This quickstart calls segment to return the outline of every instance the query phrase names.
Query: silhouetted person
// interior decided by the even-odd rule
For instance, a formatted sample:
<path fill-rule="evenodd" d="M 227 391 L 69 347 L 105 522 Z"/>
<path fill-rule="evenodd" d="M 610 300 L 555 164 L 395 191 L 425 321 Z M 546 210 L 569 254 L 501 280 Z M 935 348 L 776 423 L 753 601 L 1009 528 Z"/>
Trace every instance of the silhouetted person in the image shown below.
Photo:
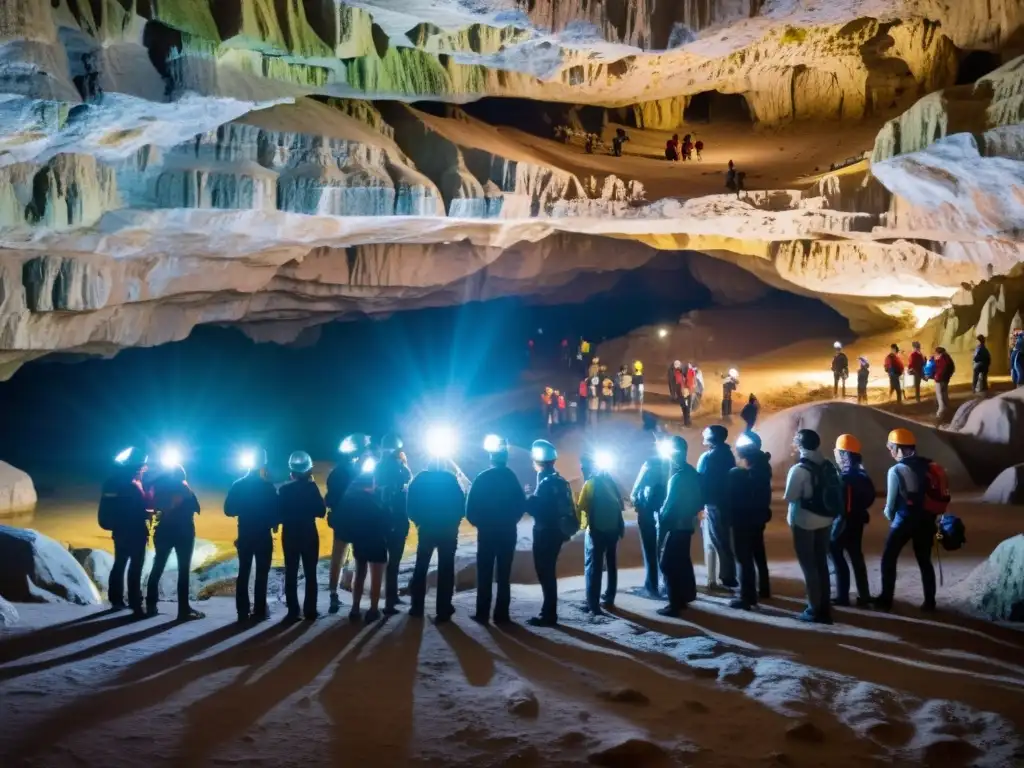
<path fill-rule="evenodd" d="M 892 344 L 890 348 L 890 352 L 884 360 L 883 367 L 889 378 L 889 396 L 896 395 L 897 403 L 902 403 L 903 397 L 902 382 L 902 378 L 904 371 L 904 365 L 900 355 L 900 351 L 897 344 Z"/>
<path fill-rule="evenodd" d="M 707 449 L 698 460 L 696 468 L 701 478 L 701 491 L 705 503 L 702 533 L 709 588 L 716 588 L 718 584 L 731 589 L 737 587 L 735 558 L 732 547 L 731 521 L 729 520 L 726 496 L 729 472 L 736 464 L 731 448 L 727 442 L 728 431 L 723 425 L 712 425 L 704 430 L 702 435 L 704 445 Z"/>
<path fill-rule="evenodd" d="M 202 619 L 205 615 L 193 609 L 189 602 L 190 573 L 195 541 L 194 515 L 200 514 L 200 506 L 197 498 L 187 483 L 185 470 L 181 466 L 165 469 L 153 484 L 153 505 L 158 518 L 154 535 L 155 556 L 147 587 L 147 616 L 158 614 L 159 584 L 171 551 L 175 553 L 177 564 L 177 584 L 178 620 Z"/>
<path fill-rule="evenodd" d="M 921 345 L 919 341 L 912 341 L 912 350 L 908 359 L 908 370 L 910 371 L 913 381 L 915 401 L 919 403 L 921 399 L 921 383 L 924 377 L 924 373 L 925 359 L 921 351 Z"/>
<path fill-rule="evenodd" d="M 225 516 L 237 518 L 238 530 L 236 545 L 239 562 L 239 571 L 236 581 L 235 596 L 238 621 L 245 621 L 251 618 L 258 621 L 268 618 L 267 596 L 268 580 L 273 554 L 273 533 L 279 525 L 279 508 L 277 491 L 266 475 L 266 453 L 260 449 L 254 453 L 254 464 L 247 474 L 233 484 L 227 495 L 224 505 Z M 255 563 L 255 574 L 252 606 L 250 614 L 249 581 Z"/>
<path fill-rule="evenodd" d="M 771 506 L 772 499 L 770 455 L 761 451 L 761 438 L 753 433 L 745 433 L 736 440 L 737 466 L 728 471 L 724 496 L 724 504 L 729 516 L 739 575 L 740 596 L 730 602 L 730 607 L 747 610 L 758 604 L 759 597 L 765 599 L 771 596 L 764 538 L 765 527 L 772 517 Z"/>
<path fill-rule="evenodd" d="M 630 140 L 624 129 L 620 128 L 616 128 L 616 133 L 612 140 L 614 156 L 618 157 L 622 155 L 622 150 L 624 143 Z"/>
<path fill-rule="evenodd" d="M 455 611 L 452 604 L 455 574 L 455 555 L 460 524 L 465 512 L 465 496 L 454 473 L 449 470 L 447 459 L 433 459 L 428 469 L 419 472 L 408 486 L 408 517 L 417 527 L 418 540 L 415 566 L 410 585 L 411 606 L 409 616 L 423 617 L 429 564 L 436 550 L 437 556 L 436 623 L 448 622 Z"/>
<path fill-rule="evenodd" d="M 834 379 L 834 397 L 838 397 L 840 393 L 840 386 L 842 390 L 842 397 L 846 397 L 846 391 L 845 387 L 847 378 L 849 373 L 849 362 L 840 342 L 835 342 L 834 347 L 835 353 L 831 363 L 831 368 Z"/>
<path fill-rule="evenodd" d="M 536 486 L 532 495 L 527 498 L 527 512 L 534 518 L 533 537 L 533 554 L 535 569 L 544 596 L 540 616 L 529 619 L 528 623 L 534 626 L 554 626 L 557 622 L 557 562 L 563 543 L 578 531 L 579 523 L 569 483 L 556 471 L 557 452 L 552 444 L 545 440 L 537 440 L 532 444 L 531 453 L 537 474 Z"/>
<path fill-rule="evenodd" d="M 296 621 L 303 617 L 308 620 L 315 620 L 318 616 L 316 567 L 319 555 L 319 536 L 315 521 L 326 516 L 326 508 L 322 495 L 312 477 L 313 463 L 309 455 L 301 450 L 291 454 L 288 462 L 291 478 L 278 490 L 280 515 L 283 526 L 282 536 L 285 562 L 285 589 L 288 612 L 286 620 Z M 305 594 L 301 612 L 298 599 L 297 582 L 300 563 L 304 574 L 305 584 Z"/>
<path fill-rule="evenodd" d="M 973 373 L 972 388 L 974 392 L 979 393 L 984 392 L 988 390 L 988 375 L 991 362 L 991 355 L 986 345 L 986 337 L 983 335 L 977 335 L 978 344 L 974 351 L 973 360 Z"/>
<path fill-rule="evenodd" d="M 381 443 L 381 457 L 373 475 L 379 502 L 389 522 L 387 541 L 387 565 L 385 579 L 385 616 L 397 613 L 397 605 L 401 604 L 398 586 L 398 574 L 409 531 L 409 520 L 406 509 L 406 496 L 408 485 L 412 478 L 411 472 L 403 460 L 402 441 L 397 435 L 385 435 Z"/>
<path fill-rule="evenodd" d="M 677 616 L 697 597 L 694 571 L 690 551 L 692 537 L 703 503 L 700 477 L 695 469 L 686 462 L 688 446 L 685 439 L 678 435 L 670 438 L 670 473 L 665 500 L 658 515 L 658 532 L 661 570 L 665 578 L 668 596 L 668 605 L 656 611 L 665 616 Z"/>
<path fill-rule="evenodd" d="M 342 501 L 347 490 L 354 477 L 361 472 L 365 462 L 369 457 L 371 463 L 365 466 L 375 468 L 376 460 L 372 458 L 369 436 L 361 433 L 356 433 L 345 437 L 340 447 L 341 457 L 326 479 L 325 503 L 328 509 L 327 522 L 333 533 L 333 541 L 328 583 L 329 601 L 329 613 L 333 614 L 339 611 L 341 606 L 338 590 L 341 575 L 353 537 L 349 518 L 344 513 Z"/>
<path fill-rule="evenodd" d="M 746 427 L 746 431 L 753 432 L 759 415 L 760 407 L 759 401 L 754 394 L 750 394 L 747 403 L 741 411 L 741 418 L 744 422 Z"/>
<path fill-rule="evenodd" d="M 835 456 L 843 485 L 844 513 L 836 518 L 832 526 L 830 552 L 836 583 L 836 596 L 832 604 L 842 606 L 849 606 L 850 570 L 852 569 L 858 593 L 857 605 L 863 608 L 871 604 L 871 598 L 868 577 L 862 547 L 863 531 L 869 520 L 869 509 L 875 499 L 875 488 L 862 463 L 860 442 L 853 435 L 845 434 L 836 439 Z"/>
<path fill-rule="evenodd" d="M 125 578 L 127 569 L 128 598 L 127 603 L 137 618 L 144 617 L 141 586 L 141 578 L 149 536 L 149 524 L 152 506 L 151 495 L 144 489 L 143 478 L 147 468 L 147 456 L 136 448 L 128 448 L 116 457 L 114 472 L 103 484 L 98 510 L 98 520 L 100 527 L 112 533 L 114 548 L 114 560 L 108 584 L 108 597 L 114 610 L 125 609 Z"/>
<path fill-rule="evenodd" d="M 664 502 L 669 476 L 669 458 L 671 445 L 668 438 L 659 432 L 655 432 L 655 449 L 640 470 L 631 493 L 631 501 L 637 514 L 637 521 L 645 570 L 644 588 L 648 595 L 655 598 L 660 596 L 659 579 L 657 518 Z"/>
<path fill-rule="evenodd" d="M 587 607 L 591 615 L 601 615 L 601 609 L 613 607 L 617 591 L 618 570 L 617 565 L 617 548 L 619 540 L 624 536 L 623 501 L 614 480 L 607 471 L 599 468 L 594 456 L 585 453 L 581 460 L 581 468 L 584 484 L 579 495 L 577 507 L 581 520 L 581 525 L 586 531 L 584 546 L 585 587 Z M 607 565 L 607 589 L 601 594 L 602 576 Z"/>

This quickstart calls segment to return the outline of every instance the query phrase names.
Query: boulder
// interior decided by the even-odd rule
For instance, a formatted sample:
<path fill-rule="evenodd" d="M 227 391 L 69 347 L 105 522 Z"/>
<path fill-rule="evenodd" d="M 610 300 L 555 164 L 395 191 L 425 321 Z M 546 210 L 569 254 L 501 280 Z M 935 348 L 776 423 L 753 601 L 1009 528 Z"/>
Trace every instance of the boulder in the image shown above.
<path fill-rule="evenodd" d="M 100 603 L 100 594 L 84 569 L 64 546 L 34 530 L 0 526 L 0 596 L 14 602 L 47 602 L 66 601 L 82 605 L 95 605 Z"/>
<path fill-rule="evenodd" d="M 512 714 L 528 718 L 536 718 L 539 713 L 539 703 L 533 689 L 523 683 L 516 682 L 510 685 L 505 692 L 506 709 Z"/>
<path fill-rule="evenodd" d="M 1018 464 L 1002 471 L 988 487 L 983 497 L 984 502 L 996 504 L 1024 504 L 1024 464 Z"/>
<path fill-rule="evenodd" d="M 887 472 L 893 461 L 886 446 L 888 433 L 896 427 L 908 428 L 915 435 L 919 453 L 938 462 L 946 469 L 951 487 L 962 488 L 973 486 L 970 473 L 943 432 L 874 408 L 841 402 L 822 402 L 802 405 L 787 409 L 767 418 L 759 429 L 764 450 L 771 453 L 774 481 L 780 485 L 784 483 L 787 472 L 794 461 L 792 444 L 794 435 L 798 429 L 813 429 L 821 436 L 823 454 L 831 459 L 836 438 L 842 433 L 854 434 L 862 443 L 865 468 L 879 491 L 884 491 Z"/>
<path fill-rule="evenodd" d="M 37 501 L 37 496 L 32 479 L 27 473 L 4 462 L 0 461 L 0 517 L 7 515 L 31 511 L 35 508 Z"/>
<path fill-rule="evenodd" d="M 102 590 L 106 590 L 109 580 L 109 576 L 113 566 L 114 558 L 112 554 L 103 550 L 87 548 L 71 548 L 70 552 L 77 562 L 81 565 L 95 585 Z"/>
<path fill-rule="evenodd" d="M 955 433 L 956 445 L 966 463 L 982 482 L 991 481 L 1001 470 L 1008 466 L 1024 463 L 1024 388 L 1017 388 L 993 397 L 981 400 L 969 407 L 960 406 L 965 413 L 962 418 L 959 412 L 953 419 L 958 428 Z"/>
<path fill-rule="evenodd" d="M 217 567 L 217 563 L 212 562 L 217 552 L 216 545 L 208 540 L 196 539 L 190 570 L 194 571 L 190 579 L 190 593 L 194 598 L 203 591 L 207 582 L 231 578 L 237 575 L 237 559 L 227 562 L 227 567 Z M 99 590 L 105 593 L 109 585 L 110 574 L 114 561 L 113 555 L 105 550 L 86 548 L 77 548 L 70 550 L 72 556 L 82 567 Z M 176 556 L 172 551 L 159 583 L 158 592 L 159 600 L 175 600 L 177 596 L 177 579 L 178 565 Z M 150 547 L 146 552 L 142 576 L 143 589 L 145 590 L 156 552 Z"/>
<path fill-rule="evenodd" d="M 18 612 L 11 603 L 0 597 L 0 626 L 13 626 L 19 619 Z"/>
<path fill-rule="evenodd" d="M 950 596 L 952 601 L 971 613 L 979 613 L 993 620 L 1024 622 L 1024 534 L 1020 534 L 999 544 L 985 562 L 978 566 L 970 575 L 951 590 Z"/>

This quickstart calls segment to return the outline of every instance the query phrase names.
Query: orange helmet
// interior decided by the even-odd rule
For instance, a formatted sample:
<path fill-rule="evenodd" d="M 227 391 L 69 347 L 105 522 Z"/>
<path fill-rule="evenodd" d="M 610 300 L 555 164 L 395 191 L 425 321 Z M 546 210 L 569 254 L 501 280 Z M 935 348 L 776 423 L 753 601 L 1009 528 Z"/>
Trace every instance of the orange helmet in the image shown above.
<path fill-rule="evenodd" d="M 896 428 L 889 433 L 887 441 L 891 445 L 911 447 L 916 446 L 916 440 L 913 434 L 908 430 L 904 428 Z"/>
<path fill-rule="evenodd" d="M 862 447 L 860 441 L 854 436 L 850 434 L 842 434 L 836 439 L 835 449 L 858 454 L 862 453 Z"/>

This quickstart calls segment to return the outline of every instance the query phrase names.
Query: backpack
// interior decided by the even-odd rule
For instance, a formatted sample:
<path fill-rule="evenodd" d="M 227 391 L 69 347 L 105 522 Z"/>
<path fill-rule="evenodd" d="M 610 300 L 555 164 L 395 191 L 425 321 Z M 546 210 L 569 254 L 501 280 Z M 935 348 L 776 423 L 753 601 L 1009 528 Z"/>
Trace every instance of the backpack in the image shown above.
<path fill-rule="evenodd" d="M 934 377 L 936 365 L 934 357 L 929 357 L 923 367 L 922 374 L 924 379 L 930 379 Z"/>
<path fill-rule="evenodd" d="M 844 508 L 846 516 L 851 516 L 854 511 L 867 511 L 875 500 L 875 490 L 874 485 L 861 466 L 843 476 L 844 492 Z"/>
<path fill-rule="evenodd" d="M 98 510 L 98 524 L 101 529 L 107 531 L 113 531 L 117 523 L 117 506 L 119 497 L 117 493 L 108 492 L 104 490 L 99 503 Z"/>
<path fill-rule="evenodd" d="M 571 489 L 567 481 L 558 474 L 549 477 L 544 481 L 554 483 L 553 490 L 555 509 L 554 518 L 558 529 L 562 535 L 563 540 L 567 541 L 580 530 L 580 518 L 573 498 Z"/>
<path fill-rule="evenodd" d="M 834 465 L 827 460 L 818 465 L 808 459 L 801 459 L 799 464 L 807 469 L 812 479 L 812 497 L 802 501 L 802 508 L 814 514 L 826 517 L 835 518 L 842 516 L 846 507 L 841 479 L 839 473 Z"/>
<path fill-rule="evenodd" d="M 951 499 L 948 487 L 948 478 L 945 468 L 936 462 L 926 459 L 916 465 L 911 464 L 911 468 L 917 476 L 921 487 L 912 499 L 908 493 L 908 507 L 918 509 L 936 517 L 945 516 Z"/>
<path fill-rule="evenodd" d="M 938 521 L 938 527 L 936 538 L 945 550 L 950 551 L 955 551 L 963 547 L 966 542 L 966 531 L 965 526 L 960 518 L 950 514 L 943 514 Z"/>
<path fill-rule="evenodd" d="M 592 489 L 590 517 L 589 523 L 592 528 L 600 532 L 609 533 L 617 532 L 620 528 L 622 519 L 623 503 L 613 480 L 609 476 L 599 474 L 593 477 L 589 482 L 593 483 Z"/>

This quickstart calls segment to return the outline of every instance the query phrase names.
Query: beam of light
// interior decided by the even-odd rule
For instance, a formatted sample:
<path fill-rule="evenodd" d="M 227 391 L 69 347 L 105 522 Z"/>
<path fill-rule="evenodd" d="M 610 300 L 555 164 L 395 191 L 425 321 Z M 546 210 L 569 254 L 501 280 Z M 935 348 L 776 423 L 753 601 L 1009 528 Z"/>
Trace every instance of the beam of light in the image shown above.
<path fill-rule="evenodd" d="M 161 465 L 165 468 L 173 468 L 182 464 L 182 454 L 179 448 L 175 446 L 167 446 L 161 451 L 160 458 Z"/>
<path fill-rule="evenodd" d="M 446 425 L 437 425 L 428 429 L 425 439 L 425 446 L 428 453 L 435 458 L 450 458 L 454 452 L 455 448 L 456 440 L 454 431 Z"/>
<path fill-rule="evenodd" d="M 738 369 L 734 368 L 730 368 L 728 372 L 729 376 L 735 379 L 738 379 L 739 377 Z"/>
<path fill-rule="evenodd" d="M 124 449 L 115 456 L 115 462 L 119 463 L 123 463 L 128 460 L 132 453 L 132 448 L 130 447 Z"/>
<path fill-rule="evenodd" d="M 355 453 L 357 449 L 357 446 L 350 436 L 345 438 L 344 438 L 339 447 L 339 452 L 347 454 Z"/>
<path fill-rule="evenodd" d="M 668 334 L 668 330 L 664 328 L 662 328 L 658 330 L 658 337 L 662 339 L 666 338 Z"/>
<path fill-rule="evenodd" d="M 238 464 L 240 468 L 246 471 L 250 471 L 255 468 L 256 462 L 256 452 L 252 450 L 244 450 L 239 455 L 238 460 Z"/>
<path fill-rule="evenodd" d="M 670 439 L 662 439 L 657 441 L 656 446 L 657 452 L 660 458 L 665 459 L 669 459 L 673 454 L 673 447 Z"/>
<path fill-rule="evenodd" d="M 738 449 L 749 447 L 754 445 L 753 441 L 744 433 L 737 438 L 735 445 L 735 448 Z"/>
<path fill-rule="evenodd" d="M 366 474 L 370 474 L 374 472 L 377 465 L 377 461 L 373 456 L 365 458 L 361 466 L 362 473 Z"/>
<path fill-rule="evenodd" d="M 601 471 L 610 471 L 614 466 L 614 458 L 612 454 L 605 450 L 602 450 L 595 452 L 594 460 L 596 468 Z"/>
<path fill-rule="evenodd" d="M 486 436 L 483 446 L 486 453 L 495 453 L 499 451 L 501 447 L 501 438 L 497 435 L 491 434 Z"/>

